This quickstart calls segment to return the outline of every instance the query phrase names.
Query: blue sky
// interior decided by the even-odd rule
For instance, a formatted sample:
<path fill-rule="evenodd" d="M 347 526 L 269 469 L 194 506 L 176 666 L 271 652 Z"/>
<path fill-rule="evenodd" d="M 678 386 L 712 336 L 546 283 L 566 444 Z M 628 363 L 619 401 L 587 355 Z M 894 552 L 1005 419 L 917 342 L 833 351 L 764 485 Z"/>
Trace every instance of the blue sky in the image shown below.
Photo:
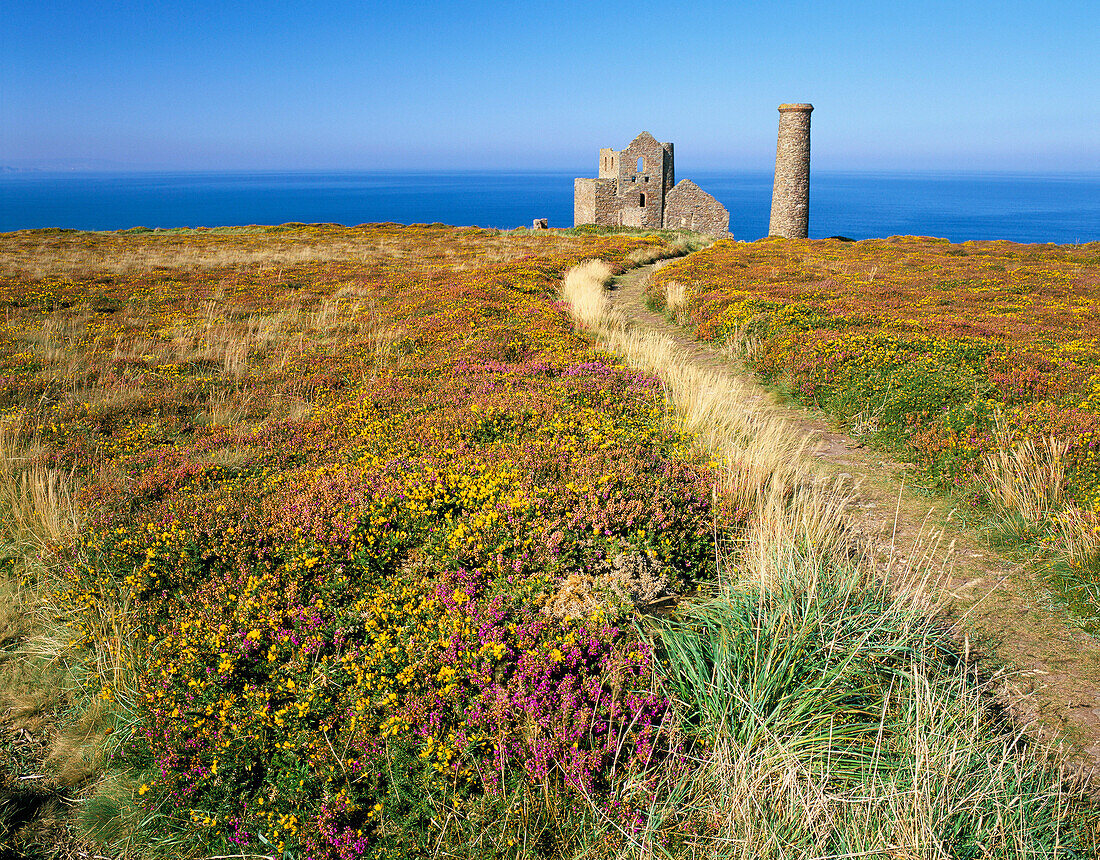
<path fill-rule="evenodd" d="M 1100 170 L 1100 33 L 1094 0 L 910 2 L 620 2 L 338 2 L 86 2 L 5 0 L 0 33 L 0 165 L 93 166 L 140 169 L 587 168 L 594 172 L 599 146 L 624 147 L 642 128 L 676 144 L 677 169 L 771 169 L 780 102 L 813 102 L 813 163 L 816 169 Z"/>

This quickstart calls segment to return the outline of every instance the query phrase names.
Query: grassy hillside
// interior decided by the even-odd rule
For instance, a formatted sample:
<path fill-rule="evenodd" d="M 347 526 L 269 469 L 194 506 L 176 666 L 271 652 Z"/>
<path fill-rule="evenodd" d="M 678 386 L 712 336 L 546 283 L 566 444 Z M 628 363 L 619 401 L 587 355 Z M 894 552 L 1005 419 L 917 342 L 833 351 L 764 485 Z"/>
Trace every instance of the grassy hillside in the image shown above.
<path fill-rule="evenodd" d="M 15 855 L 335 858 L 368 857 L 873 856 L 1088 856 L 1095 834 L 1095 811 L 1053 759 L 1024 742 L 916 591 L 885 583 L 845 531 L 836 492 L 813 481 L 777 429 L 737 422 L 737 394 L 680 378 L 659 344 L 631 342 L 600 301 L 609 274 L 678 251 L 671 237 L 586 232 L 532 235 L 442 226 L 284 227 L 100 234 L 42 230 L 0 237 L 0 511 L 4 600 L 0 602 L 0 843 Z"/>
<path fill-rule="evenodd" d="M 1046 576 L 1094 627 L 1100 614 L 1100 251 L 1100 245 L 1064 246 L 975 241 L 956 246 L 939 239 L 895 237 L 885 240 L 722 243 L 662 270 L 650 288 L 654 303 L 672 310 L 702 338 L 730 344 L 763 377 L 803 403 L 824 409 L 858 435 L 912 459 L 932 486 L 957 494 L 973 508 L 989 512 L 995 540 L 1014 543 L 1046 557 Z"/>

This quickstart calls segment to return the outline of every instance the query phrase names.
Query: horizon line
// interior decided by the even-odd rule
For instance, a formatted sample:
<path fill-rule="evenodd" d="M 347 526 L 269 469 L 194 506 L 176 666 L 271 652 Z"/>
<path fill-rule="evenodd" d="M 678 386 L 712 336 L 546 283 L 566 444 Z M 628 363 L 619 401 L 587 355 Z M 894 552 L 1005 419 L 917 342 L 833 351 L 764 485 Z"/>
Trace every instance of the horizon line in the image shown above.
<path fill-rule="evenodd" d="M 550 175 L 573 174 L 583 176 L 588 167 L 467 167 L 451 166 L 429 167 L 363 167 L 341 166 L 313 167 L 206 167 L 116 165 L 104 166 L 26 166 L 0 164 L 0 177 L 34 174 L 143 174 L 166 173 L 195 174 L 315 174 L 338 173 L 375 174 L 462 174 L 481 173 L 504 174 L 543 174 Z M 1090 168 L 1078 167 L 1029 169 L 1024 168 L 920 167 L 865 167 L 811 166 L 811 178 L 814 173 L 897 174 L 944 174 L 1038 176 L 1063 175 L 1100 175 L 1100 167 Z M 728 173 L 772 175 L 774 168 L 724 167 L 709 165 L 693 165 L 685 172 Z"/>

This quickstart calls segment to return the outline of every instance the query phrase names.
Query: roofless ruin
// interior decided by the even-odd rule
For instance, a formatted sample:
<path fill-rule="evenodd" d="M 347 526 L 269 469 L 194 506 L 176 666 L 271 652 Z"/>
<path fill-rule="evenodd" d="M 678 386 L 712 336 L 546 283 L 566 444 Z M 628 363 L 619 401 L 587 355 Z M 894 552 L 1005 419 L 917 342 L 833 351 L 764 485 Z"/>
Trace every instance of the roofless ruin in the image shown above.
<path fill-rule="evenodd" d="M 624 150 L 600 149 L 598 178 L 576 178 L 574 184 L 574 225 L 626 226 L 653 229 L 686 229 L 720 238 L 729 236 L 729 211 L 711 195 L 689 180 L 675 182 L 673 143 L 660 142 L 647 132 L 642 132 Z M 784 104 L 779 107 L 780 121 L 769 234 L 790 238 L 806 238 L 808 229 L 809 165 L 809 133 L 811 104 Z"/>

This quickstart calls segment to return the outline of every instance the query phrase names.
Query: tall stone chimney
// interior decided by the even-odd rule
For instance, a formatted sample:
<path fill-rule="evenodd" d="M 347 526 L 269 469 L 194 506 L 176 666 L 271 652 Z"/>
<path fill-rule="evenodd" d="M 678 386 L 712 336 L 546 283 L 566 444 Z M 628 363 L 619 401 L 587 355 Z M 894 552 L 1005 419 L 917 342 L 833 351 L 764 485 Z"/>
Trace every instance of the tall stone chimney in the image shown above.
<path fill-rule="evenodd" d="M 810 146 L 810 114 L 814 107 L 809 104 L 781 104 L 778 109 L 780 116 L 769 235 L 793 239 L 807 237 L 808 232 Z"/>

